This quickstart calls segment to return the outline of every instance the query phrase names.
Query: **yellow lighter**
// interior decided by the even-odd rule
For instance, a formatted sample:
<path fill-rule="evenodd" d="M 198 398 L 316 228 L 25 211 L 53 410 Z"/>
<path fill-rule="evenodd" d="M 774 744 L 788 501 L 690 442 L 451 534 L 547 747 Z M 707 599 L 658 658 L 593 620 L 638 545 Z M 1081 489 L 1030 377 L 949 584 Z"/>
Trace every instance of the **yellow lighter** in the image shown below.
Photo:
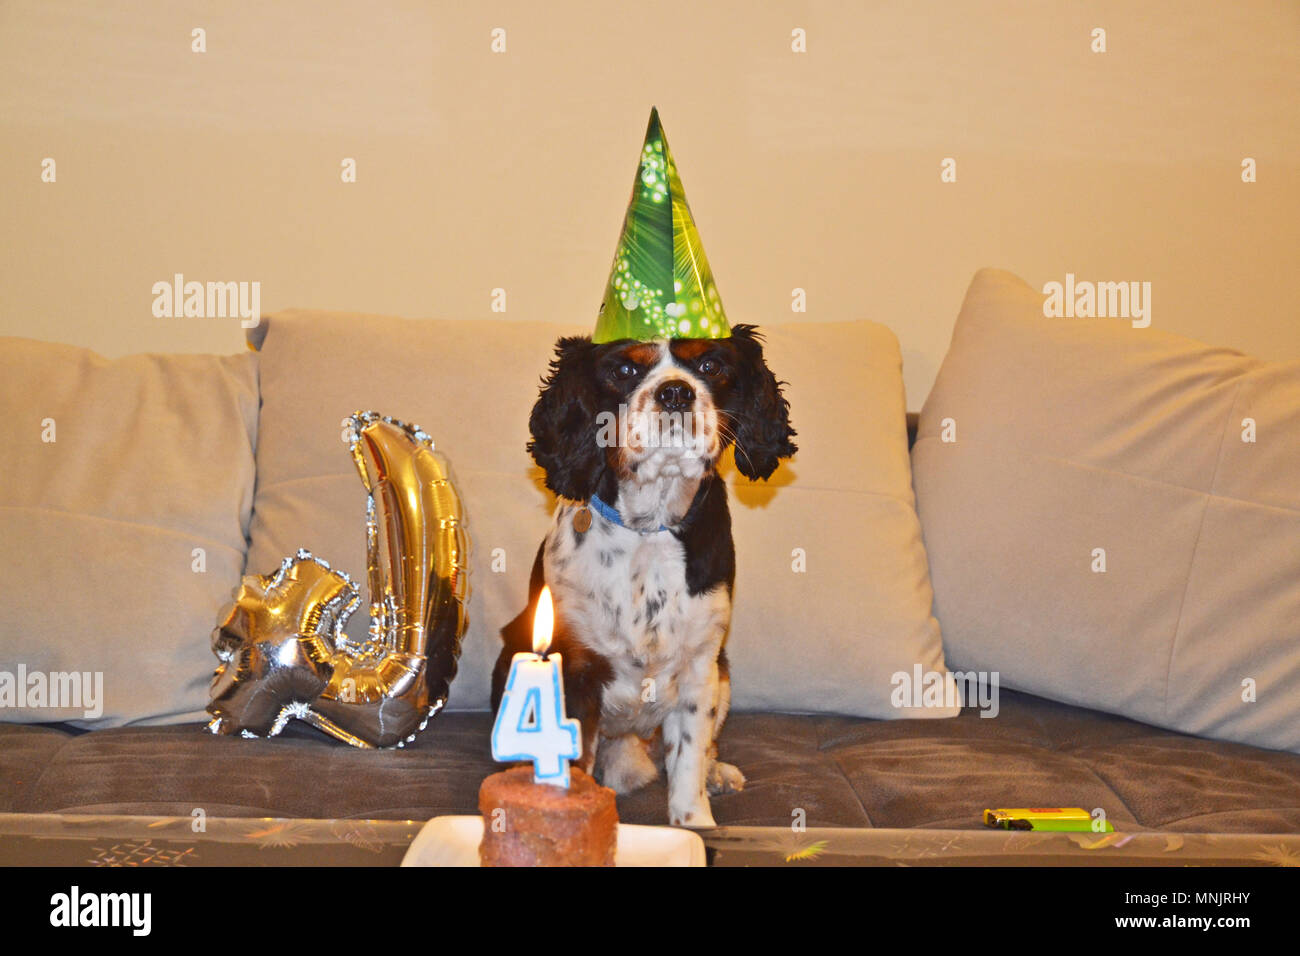
<path fill-rule="evenodd" d="M 1114 828 L 1104 816 L 1096 820 L 1083 808 L 1014 808 L 1010 809 L 985 809 L 984 822 L 988 827 L 1014 830 L 1096 832 L 1114 832 Z"/>

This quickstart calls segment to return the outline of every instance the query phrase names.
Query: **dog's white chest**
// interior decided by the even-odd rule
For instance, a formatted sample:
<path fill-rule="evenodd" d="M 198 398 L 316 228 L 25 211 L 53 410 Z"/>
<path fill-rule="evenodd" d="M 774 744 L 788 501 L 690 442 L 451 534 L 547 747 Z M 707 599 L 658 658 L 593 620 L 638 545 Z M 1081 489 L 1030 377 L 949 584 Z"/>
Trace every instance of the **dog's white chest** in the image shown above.
<path fill-rule="evenodd" d="M 590 530 L 577 536 L 572 527 L 573 505 L 561 504 L 544 548 L 545 577 L 553 592 L 557 613 L 585 644 L 610 662 L 614 675 L 603 696 L 602 733 L 608 736 L 630 732 L 647 734 L 661 723 L 664 713 L 676 703 L 678 683 L 688 668 L 709 667 L 716 658 L 729 618 L 729 597 L 722 588 L 692 597 L 687 591 L 684 546 L 670 533 L 641 534 L 613 524 L 594 514 Z"/>

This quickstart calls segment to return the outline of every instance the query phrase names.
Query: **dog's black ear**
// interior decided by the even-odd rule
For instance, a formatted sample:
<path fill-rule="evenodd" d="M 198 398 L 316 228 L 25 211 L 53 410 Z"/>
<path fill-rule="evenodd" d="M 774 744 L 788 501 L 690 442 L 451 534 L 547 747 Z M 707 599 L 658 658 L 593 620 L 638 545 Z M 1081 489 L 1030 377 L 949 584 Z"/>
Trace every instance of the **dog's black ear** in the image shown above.
<path fill-rule="evenodd" d="M 735 442 L 735 463 L 741 473 L 751 479 L 767 479 L 777 468 L 779 461 L 796 453 L 797 447 L 790 440 L 796 433 L 789 422 L 789 404 L 782 394 L 781 386 L 764 361 L 761 337 L 753 325 L 739 325 L 732 328 L 732 340 L 742 361 L 738 381 L 741 402 L 731 418 Z"/>
<path fill-rule="evenodd" d="M 597 401 L 594 357 L 596 348 L 588 337 L 567 337 L 558 340 L 548 376 L 542 385 L 542 391 L 531 413 L 529 426 L 532 437 L 526 448 L 544 471 L 546 486 L 558 496 L 585 502 L 597 489 L 601 474 L 606 466 L 604 452 L 597 443 Z"/>

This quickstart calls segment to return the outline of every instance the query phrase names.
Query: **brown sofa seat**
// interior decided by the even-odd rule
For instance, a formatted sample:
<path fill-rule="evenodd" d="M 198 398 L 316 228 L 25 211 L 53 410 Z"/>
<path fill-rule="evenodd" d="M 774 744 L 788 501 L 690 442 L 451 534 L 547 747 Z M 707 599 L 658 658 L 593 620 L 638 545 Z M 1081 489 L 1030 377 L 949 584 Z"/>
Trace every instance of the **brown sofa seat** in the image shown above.
<path fill-rule="evenodd" d="M 1270 833 L 1300 831 L 1300 755 L 1204 740 L 1005 690 L 997 719 L 984 719 L 970 709 L 954 720 L 873 721 L 853 718 L 734 713 L 726 725 L 721 746 L 724 758 L 738 764 L 750 779 L 745 791 L 713 799 L 715 817 L 720 825 L 789 825 L 801 809 L 808 826 L 975 828 L 985 807 L 1066 805 L 1103 808 L 1119 829 L 1160 829 L 1189 832 Z M 197 807 L 211 816 L 410 818 L 475 812 L 478 782 L 498 767 L 489 756 L 490 716 L 485 713 L 442 714 L 407 749 L 379 753 L 357 752 L 295 722 L 278 739 L 254 740 L 211 736 L 197 725 L 76 732 L 43 726 L 0 724 L 0 811 L 189 815 Z M 662 781 L 618 801 L 622 820 L 634 823 L 665 823 L 666 796 Z"/>

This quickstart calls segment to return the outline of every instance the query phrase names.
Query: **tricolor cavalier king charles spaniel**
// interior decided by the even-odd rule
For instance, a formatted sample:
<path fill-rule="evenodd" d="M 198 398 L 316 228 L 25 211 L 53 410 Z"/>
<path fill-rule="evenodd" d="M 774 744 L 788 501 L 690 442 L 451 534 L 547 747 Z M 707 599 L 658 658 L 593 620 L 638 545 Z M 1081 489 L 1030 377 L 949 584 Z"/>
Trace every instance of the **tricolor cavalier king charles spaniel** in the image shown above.
<path fill-rule="evenodd" d="M 532 622 L 541 588 L 549 584 L 557 616 L 551 649 L 561 652 L 568 714 L 582 722 L 582 755 L 578 765 L 618 792 L 627 793 L 655 779 L 662 765 L 668 777 L 668 813 L 671 824 L 693 827 L 715 826 L 708 795 L 742 789 L 745 779 L 738 769 L 717 759 L 716 740 L 729 708 L 730 686 L 724 643 L 730 620 L 735 561 L 725 483 L 715 468 L 728 445 L 734 445 L 736 468 L 750 479 L 768 479 L 782 459 L 795 454 L 787 400 L 764 360 L 761 340 L 753 326 L 739 325 L 728 338 L 594 343 L 587 337 L 561 338 L 531 418 L 529 451 L 545 473 L 546 486 L 561 499 L 533 567 L 528 608 L 501 630 L 505 644 L 493 674 L 492 705 L 497 710 L 514 653 L 531 650 Z"/>

